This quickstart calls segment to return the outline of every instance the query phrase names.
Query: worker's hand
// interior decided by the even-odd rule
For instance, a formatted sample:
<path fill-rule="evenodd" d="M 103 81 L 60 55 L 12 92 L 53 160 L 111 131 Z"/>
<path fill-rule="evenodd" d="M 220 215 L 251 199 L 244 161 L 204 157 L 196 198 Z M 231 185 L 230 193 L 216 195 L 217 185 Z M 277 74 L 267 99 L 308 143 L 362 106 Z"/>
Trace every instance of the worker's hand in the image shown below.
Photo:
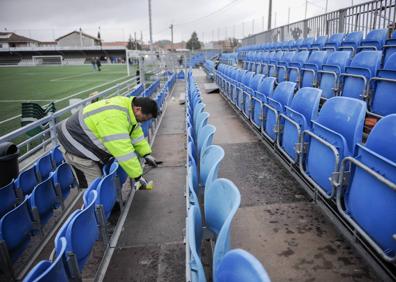
<path fill-rule="evenodd" d="M 148 156 L 147 154 L 144 158 L 146 162 L 146 164 L 147 164 L 153 167 L 157 167 L 158 165 L 156 160 L 153 156 L 149 154 Z"/>
<path fill-rule="evenodd" d="M 146 179 L 142 176 L 138 176 L 140 177 L 135 178 L 135 186 L 136 190 L 142 190 L 146 189 L 148 183 Z"/>

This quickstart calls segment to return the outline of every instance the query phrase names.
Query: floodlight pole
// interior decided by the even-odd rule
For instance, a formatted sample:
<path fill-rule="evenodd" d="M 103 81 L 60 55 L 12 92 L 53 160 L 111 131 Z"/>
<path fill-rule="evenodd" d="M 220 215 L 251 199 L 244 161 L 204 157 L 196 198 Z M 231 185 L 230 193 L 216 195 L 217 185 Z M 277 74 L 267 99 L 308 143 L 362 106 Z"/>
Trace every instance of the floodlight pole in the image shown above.
<path fill-rule="evenodd" d="M 271 29 L 272 13 L 272 0 L 269 0 L 269 6 L 268 17 L 268 21 L 267 30 L 270 30 Z"/>
<path fill-rule="evenodd" d="M 148 0 L 148 4 L 149 18 L 149 25 L 150 41 L 150 48 L 151 52 L 153 49 L 153 45 L 152 47 L 153 42 L 152 33 L 152 17 L 151 4 L 151 0 Z"/>
<path fill-rule="evenodd" d="M 174 25 L 172 24 L 170 25 L 171 35 L 171 45 L 172 51 L 174 49 L 173 44 L 173 31 Z"/>

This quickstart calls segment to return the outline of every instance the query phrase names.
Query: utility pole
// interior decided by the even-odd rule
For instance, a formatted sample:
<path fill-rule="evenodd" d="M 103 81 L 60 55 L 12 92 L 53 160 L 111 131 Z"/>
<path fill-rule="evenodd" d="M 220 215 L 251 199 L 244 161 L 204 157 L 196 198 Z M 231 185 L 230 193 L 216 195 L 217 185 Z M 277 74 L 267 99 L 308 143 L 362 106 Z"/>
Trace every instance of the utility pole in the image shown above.
<path fill-rule="evenodd" d="M 287 23 L 290 24 L 290 7 L 288 7 L 288 19 Z"/>
<path fill-rule="evenodd" d="M 305 0 L 305 14 L 304 19 L 308 18 L 307 17 L 307 14 L 308 0 Z"/>
<path fill-rule="evenodd" d="M 326 0 L 325 13 L 329 12 L 328 11 L 328 0 Z"/>
<path fill-rule="evenodd" d="M 134 32 L 134 36 L 135 46 L 135 50 L 137 50 L 137 45 L 136 32 Z"/>
<path fill-rule="evenodd" d="M 267 30 L 270 30 L 271 29 L 272 15 L 272 0 L 269 0 L 269 4 L 268 19 L 268 23 Z"/>
<path fill-rule="evenodd" d="M 172 23 L 169 28 L 170 28 L 171 32 L 171 45 L 172 51 L 174 49 L 173 44 L 173 30 L 174 26 Z"/>
<path fill-rule="evenodd" d="M 148 4 L 149 16 L 149 24 L 150 40 L 150 48 L 151 52 L 153 49 L 153 45 L 152 47 L 153 42 L 152 33 L 152 18 L 151 13 L 152 15 L 151 10 L 151 0 L 148 0 Z"/>

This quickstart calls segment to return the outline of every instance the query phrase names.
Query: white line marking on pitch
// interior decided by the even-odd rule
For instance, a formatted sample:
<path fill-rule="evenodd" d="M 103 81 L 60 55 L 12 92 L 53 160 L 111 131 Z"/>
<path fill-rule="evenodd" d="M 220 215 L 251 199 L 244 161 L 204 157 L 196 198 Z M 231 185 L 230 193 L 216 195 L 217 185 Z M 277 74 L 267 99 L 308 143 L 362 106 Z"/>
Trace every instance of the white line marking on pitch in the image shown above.
<path fill-rule="evenodd" d="M 50 82 L 62 81 L 66 79 L 77 77 L 80 77 L 88 75 L 96 74 L 99 72 L 94 71 L 90 71 L 90 72 L 78 74 L 66 76 L 58 78 L 52 79 L 51 78 Z M 124 72 L 105 72 L 105 74 L 122 74 L 126 72 Z"/>

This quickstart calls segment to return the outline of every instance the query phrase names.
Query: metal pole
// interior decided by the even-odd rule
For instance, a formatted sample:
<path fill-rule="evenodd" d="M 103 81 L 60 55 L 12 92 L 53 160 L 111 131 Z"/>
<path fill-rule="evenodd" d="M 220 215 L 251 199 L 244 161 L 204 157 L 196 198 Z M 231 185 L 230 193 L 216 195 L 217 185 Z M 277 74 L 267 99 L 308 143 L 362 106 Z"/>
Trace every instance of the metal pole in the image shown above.
<path fill-rule="evenodd" d="M 325 13 L 329 12 L 328 11 L 328 0 L 326 0 Z"/>
<path fill-rule="evenodd" d="M 170 25 L 171 35 L 171 49 L 173 50 L 174 49 L 173 44 L 174 43 L 173 38 L 173 31 L 174 25 L 172 24 Z"/>
<path fill-rule="evenodd" d="M 149 16 L 149 24 L 150 40 L 150 48 L 151 52 L 153 49 L 153 45 L 152 47 L 153 42 L 152 33 L 152 21 L 151 4 L 151 0 L 148 0 L 148 4 Z"/>
<path fill-rule="evenodd" d="M 137 50 L 137 43 L 136 32 L 134 32 L 134 36 L 135 46 L 135 50 Z"/>
<path fill-rule="evenodd" d="M 274 29 L 276 27 L 277 23 L 277 12 L 275 12 L 274 23 Z"/>
<path fill-rule="evenodd" d="M 287 23 L 290 24 L 290 7 L 288 7 L 288 19 Z"/>
<path fill-rule="evenodd" d="M 308 0 L 306 0 L 305 3 L 305 14 L 304 19 L 308 18 L 307 17 L 307 12 Z"/>
<path fill-rule="evenodd" d="M 268 23 L 267 30 L 270 30 L 271 29 L 272 13 L 272 0 L 269 0 L 269 4 L 268 19 Z"/>
<path fill-rule="evenodd" d="M 130 67 L 129 62 L 128 49 L 125 50 L 126 54 L 126 58 L 127 70 L 127 75 L 130 76 Z M 136 44 L 136 41 L 135 42 Z"/>

